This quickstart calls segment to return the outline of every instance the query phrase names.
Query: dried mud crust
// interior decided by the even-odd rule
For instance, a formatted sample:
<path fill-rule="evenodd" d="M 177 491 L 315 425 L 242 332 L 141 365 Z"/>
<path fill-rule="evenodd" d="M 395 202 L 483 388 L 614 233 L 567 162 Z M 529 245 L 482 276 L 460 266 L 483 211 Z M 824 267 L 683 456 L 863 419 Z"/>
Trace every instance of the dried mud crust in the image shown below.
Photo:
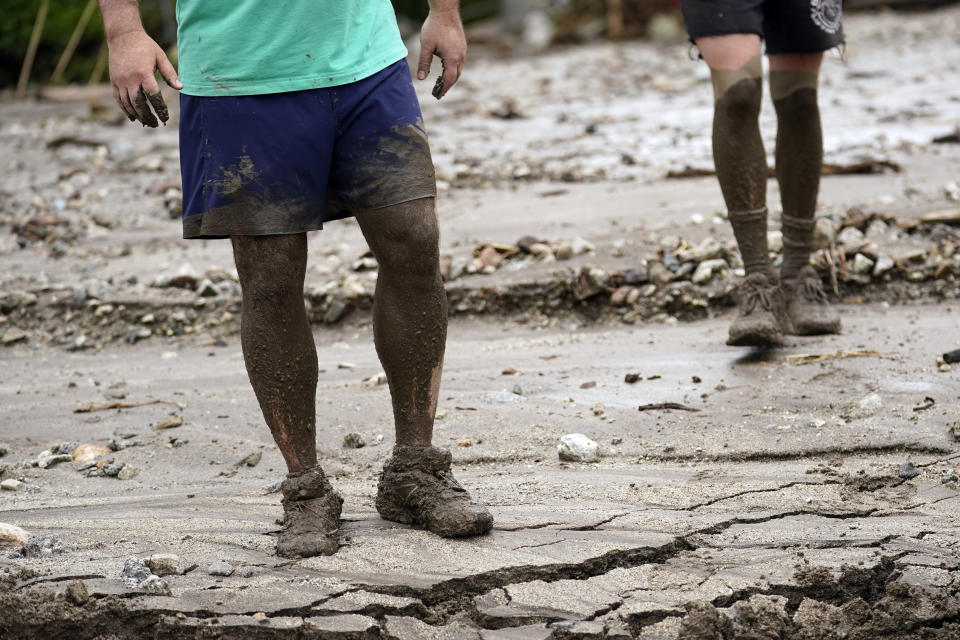
<path fill-rule="evenodd" d="M 452 456 L 448 450 L 436 447 L 395 446 L 391 457 L 386 464 L 379 480 L 376 507 L 381 516 L 388 520 L 418 526 L 444 537 L 460 537 L 481 535 L 489 532 L 493 525 L 493 517 L 484 506 L 473 501 L 468 493 L 453 476 L 451 468 Z"/>
<path fill-rule="evenodd" d="M 333 488 L 319 466 L 302 472 L 289 474 L 280 487 L 283 495 L 284 520 L 277 544 L 277 552 L 279 556 L 292 558 L 334 554 L 339 548 L 338 533 L 343 499 Z"/>
<path fill-rule="evenodd" d="M 731 346 L 778 346 L 782 344 L 784 333 L 790 333 L 789 319 L 787 321 L 781 289 L 776 279 L 763 273 L 754 273 L 747 276 L 739 290 L 739 313 L 730 328 L 727 344 Z"/>
<path fill-rule="evenodd" d="M 792 326 L 792 332 L 796 335 L 815 335 L 840 333 L 841 321 L 838 313 L 830 304 L 819 277 L 811 267 L 806 267 L 798 273 L 795 278 L 783 281 L 783 291 L 786 302 L 786 310 Z"/>

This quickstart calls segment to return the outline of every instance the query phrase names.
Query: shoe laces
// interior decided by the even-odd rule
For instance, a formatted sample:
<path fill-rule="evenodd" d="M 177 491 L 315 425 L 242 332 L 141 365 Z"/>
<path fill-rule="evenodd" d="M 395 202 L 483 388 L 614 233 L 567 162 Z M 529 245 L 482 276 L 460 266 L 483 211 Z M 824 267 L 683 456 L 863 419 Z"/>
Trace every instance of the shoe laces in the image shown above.
<path fill-rule="evenodd" d="M 761 309 L 772 312 L 774 307 L 773 298 L 773 287 L 769 286 L 764 282 L 762 283 L 749 279 L 742 285 L 744 316 L 752 313 L 759 303 Z"/>
<path fill-rule="evenodd" d="M 805 298 L 811 301 L 819 303 L 827 303 L 827 297 L 825 291 L 819 278 L 810 276 L 801 279 L 799 286 L 799 293 Z"/>

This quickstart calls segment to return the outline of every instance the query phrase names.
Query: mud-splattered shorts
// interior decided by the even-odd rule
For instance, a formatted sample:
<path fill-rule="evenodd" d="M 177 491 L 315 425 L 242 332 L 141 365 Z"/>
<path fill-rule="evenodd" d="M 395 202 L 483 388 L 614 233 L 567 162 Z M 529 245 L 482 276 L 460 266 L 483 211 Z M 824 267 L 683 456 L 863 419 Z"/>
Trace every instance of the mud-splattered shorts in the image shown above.
<path fill-rule="evenodd" d="M 756 34 L 765 40 L 767 54 L 812 53 L 826 51 L 844 43 L 842 27 L 842 0 L 680 0 L 681 9 L 691 40 L 708 36 L 735 34 Z"/>
<path fill-rule="evenodd" d="M 337 87 L 274 94 L 228 97 L 202 97 L 181 94 L 180 150 L 183 191 L 183 230 L 185 238 L 219 238 L 235 235 L 264 235 L 296 233 L 320 229 L 325 221 L 346 217 L 358 210 L 373 209 L 436 195 L 434 170 L 419 105 L 405 59 L 367 78 Z"/>

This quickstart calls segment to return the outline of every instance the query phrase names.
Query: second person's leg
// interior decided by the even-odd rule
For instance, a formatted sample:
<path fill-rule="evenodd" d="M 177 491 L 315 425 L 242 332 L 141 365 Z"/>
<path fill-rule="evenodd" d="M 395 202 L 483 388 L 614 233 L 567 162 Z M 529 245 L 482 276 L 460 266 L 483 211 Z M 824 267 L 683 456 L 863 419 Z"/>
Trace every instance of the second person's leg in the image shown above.
<path fill-rule="evenodd" d="M 767 170 L 766 159 L 758 123 L 762 94 L 761 42 L 759 36 L 752 34 L 732 34 L 697 38 L 695 43 L 711 70 L 715 103 L 712 140 L 714 160 L 718 179 L 744 265 L 746 277 L 740 291 L 740 313 L 730 328 L 727 344 L 732 345 L 780 344 L 785 326 L 781 294 L 768 251 L 766 195 Z"/>

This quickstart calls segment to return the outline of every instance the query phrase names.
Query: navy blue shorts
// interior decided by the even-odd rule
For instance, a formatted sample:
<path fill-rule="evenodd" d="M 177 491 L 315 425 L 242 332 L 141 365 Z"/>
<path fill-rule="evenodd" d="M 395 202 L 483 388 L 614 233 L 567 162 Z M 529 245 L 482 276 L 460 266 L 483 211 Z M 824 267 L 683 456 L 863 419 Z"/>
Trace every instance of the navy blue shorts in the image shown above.
<path fill-rule="evenodd" d="M 406 61 L 402 60 L 371 76 L 348 85 L 286 93 L 229 97 L 202 97 L 180 94 L 180 152 L 183 189 L 183 230 L 185 238 L 220 238 L 235 235 L 265 235 L 297 233 L 320 229 L 325 221 L 347 217 L 357 210 L 374 209 L 436 195 L 435 175 L 421 113 Z"/>
<path fill-rule="evenodd" d="M 765 40 L 767 54 L 811 53 L 822 52 L 843 44 L 844 40 L 842 28 L 842 0 L 679 0 L 686 26 L 692 41 L 702 37 L 735 34 L 756 34 Z"/>

